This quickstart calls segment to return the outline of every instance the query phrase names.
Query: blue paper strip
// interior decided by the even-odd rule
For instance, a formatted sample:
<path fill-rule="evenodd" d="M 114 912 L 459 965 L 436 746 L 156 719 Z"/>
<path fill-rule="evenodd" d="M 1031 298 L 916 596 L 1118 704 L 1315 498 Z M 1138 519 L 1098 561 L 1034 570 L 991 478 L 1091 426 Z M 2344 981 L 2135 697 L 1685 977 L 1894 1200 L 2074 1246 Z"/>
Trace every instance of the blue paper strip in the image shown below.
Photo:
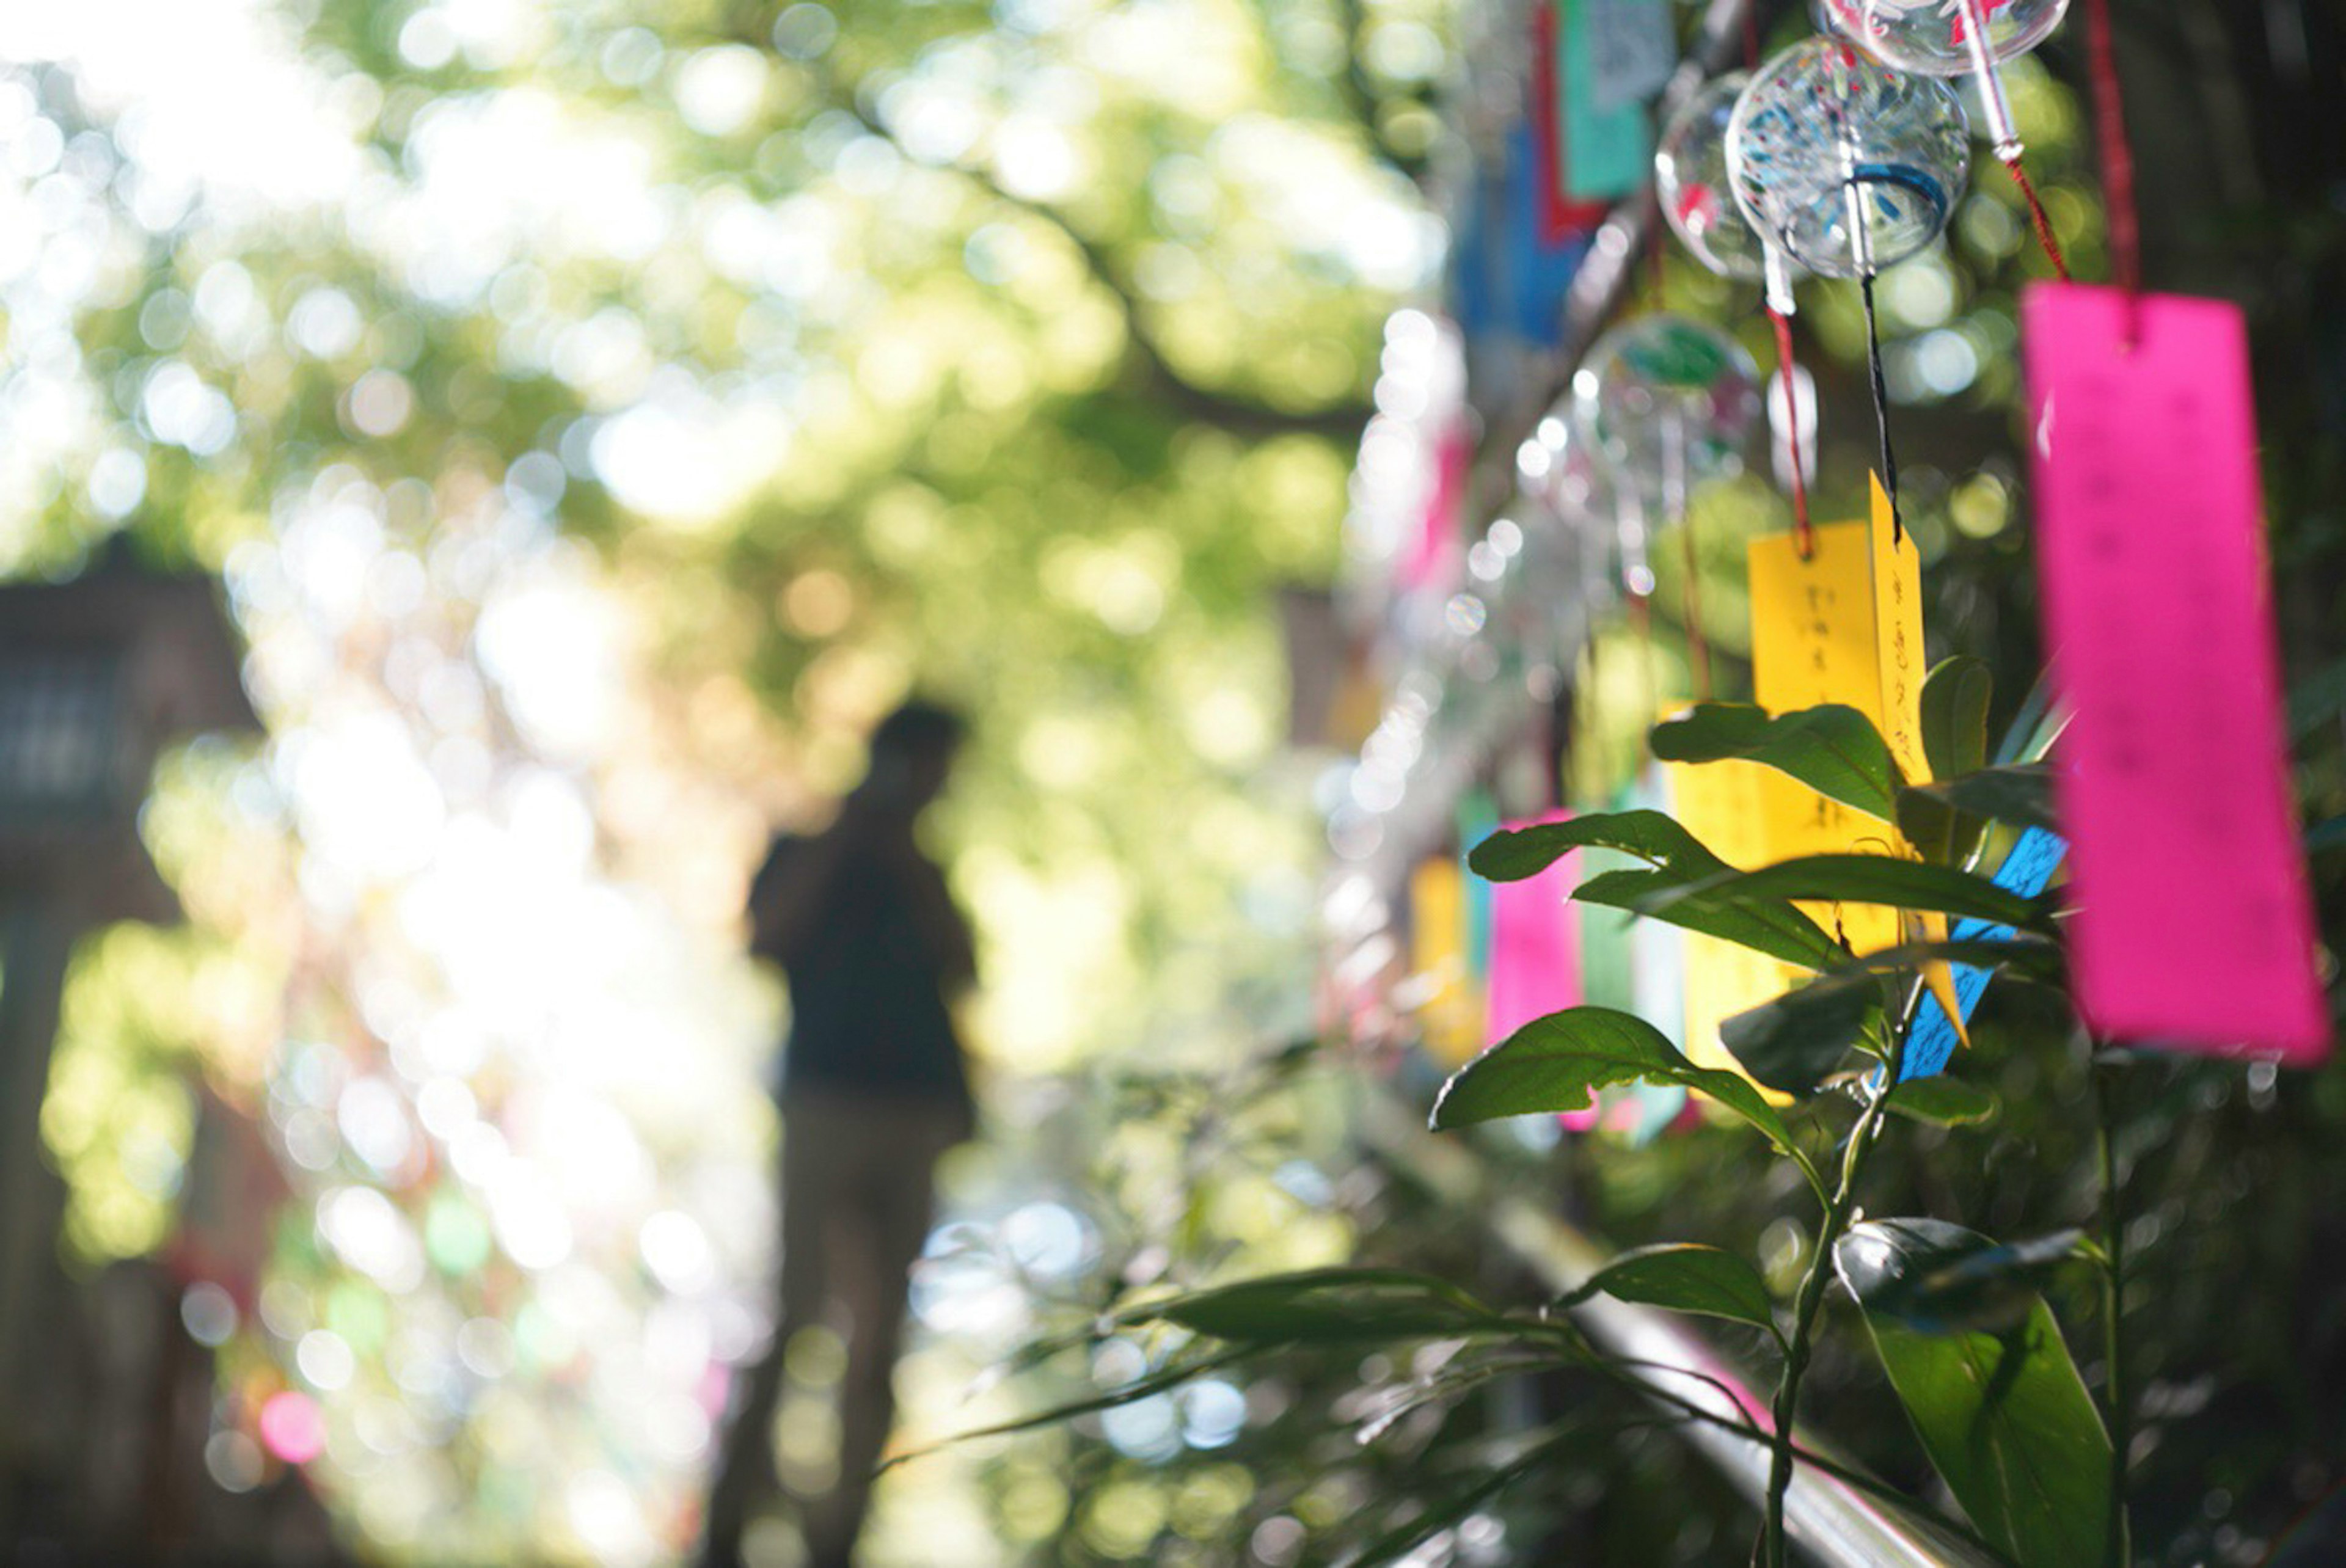
<path fill-rule="evenodd" d="M 1991 880 L 1999 887 L 2032 899 L 2043 891 L 2066 856 L 2067 846 L 2060 837 L 2045 830 L 2031 827 L 2024 831 Z M 1958 1043 L 1957 1033 L 1935 996 L 1925 990 L 1907 1036 L 1901 1082 L 1935 1075 L 1943 1071 Z M 1964 1020 L 1968 1023 L 1989 983 L 1992 971 L 1959 963 L 1952 966 L 1955 992 Z M 2002 941 L 2017 934 L 2009 926 L 1974 918 L 1955 921 L 1949 935 L 1955 941 Z"/>
<path fill-rule="evenodd" d="M 1507 137 L 1502 251 L 1507 324 L 1525 341 L 1552 349 L 1561 345 L 1564 300 L 1590 245 L 1585 235 L 1550 242 L 1542 237 L 1536 160 L 1530 126 L 1518 123 Z"/>

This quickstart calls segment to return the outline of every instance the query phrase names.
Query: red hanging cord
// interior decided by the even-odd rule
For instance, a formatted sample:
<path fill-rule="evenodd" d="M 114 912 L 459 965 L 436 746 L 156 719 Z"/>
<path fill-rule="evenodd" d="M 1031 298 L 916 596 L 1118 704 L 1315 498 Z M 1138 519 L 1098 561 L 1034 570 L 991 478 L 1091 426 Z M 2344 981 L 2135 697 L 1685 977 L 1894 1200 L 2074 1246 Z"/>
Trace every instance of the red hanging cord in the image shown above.
<path fill-rule="evenodd" d="M 1794 372 L 1795 356 L 1789 318 L 1771 307 L 1767 311 L 1774 329 L 1785 406 L 1796 545 L 1800 560 L 1812 559 L 1815 547 L 1800 445 L 1800 423 Z"/>
<path fill-rule="evenodd" d="M 2113 281 L 2126 293 L 2128 305 L 2127 342 L 2134 341 L 2141 280 L 2139 230 L 2133 162 L 2125 127 L 2124 108 L 2107 0 L 2086 0 L 2089 73 L 2095 103 L 2096 130 L 2102 165 Z"/>
<path fill-rule="evenodd" d="M 2061 281 L 2071 281 L 2071 274 L 2041 199 L 2018 156 L 2004 161 L 2004 166 L 2022 193 L 2029 210 L 2032 226 L 2040 247 L 2047 257 Z"/>
<path fill-rule="evenodd" d="M 1758 13 L 1760 0 L 1748 0 L 1742 10 L 1742 25 L 1746 68 L 1756 71 L 1760 64 L 1760 34 Z"/>

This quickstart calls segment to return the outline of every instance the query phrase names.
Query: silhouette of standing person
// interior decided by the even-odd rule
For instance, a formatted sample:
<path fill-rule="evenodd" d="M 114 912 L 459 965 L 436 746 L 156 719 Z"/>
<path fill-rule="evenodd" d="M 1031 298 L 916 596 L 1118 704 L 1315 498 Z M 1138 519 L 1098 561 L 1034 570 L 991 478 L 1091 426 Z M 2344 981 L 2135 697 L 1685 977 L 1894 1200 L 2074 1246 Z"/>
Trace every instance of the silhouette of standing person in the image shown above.
<path fill-rule="evenodd" d="M 922 812 L 943 790 L 962 738 L 963 723 L 949 709 L 913 700 L 885 718 L 871 737 L 869 770 L 828 830 L 811 837 L 780 836 L 750 886 L 751 952 L 783 967 L 792 1018 L 783 1057 L 780 1304 L 770 1349 L 742 1386 L 709 1502 L 704 1563 L 732 1568 L 751 1512 L 780 1491 L 771 1437 L 791 1339 L 837 1305 L 847 1319 L 848 1354 L 840 1390 L 837 1476 L 827 1492 L 798 1500 L 811 1568 L 843 1568 L 850 1563 L 893 1411 L 892 1379 L 909 1277 L 932 1222 L 935 1161 L 973 1132 L 973 1105 L 950 1004 L 975 978 L 972 937 L 938 868 L 918 847 L 913 830 Z"/>

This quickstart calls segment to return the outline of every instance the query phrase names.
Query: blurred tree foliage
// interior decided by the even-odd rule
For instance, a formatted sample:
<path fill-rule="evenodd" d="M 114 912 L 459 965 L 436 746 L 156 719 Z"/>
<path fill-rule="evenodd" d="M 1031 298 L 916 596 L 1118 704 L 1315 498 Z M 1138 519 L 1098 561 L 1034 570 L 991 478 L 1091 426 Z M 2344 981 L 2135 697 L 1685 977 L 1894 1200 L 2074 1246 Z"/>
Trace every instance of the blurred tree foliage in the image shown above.
<path fill-rule="evenodd" d="M 907 689 L 928 688 L 972 710 L 978 739 L 942 835 L 989 944 L 981 1046 L 1007 1070 L 1054 1070 L 1108 1048 L 1213 1059 L 1300 996 L 1313 842 L 1299 776 L 1275 768 L 1285 685 L 1269 588 L 1327 579 L 1382 314 L 1431 279 L 1440 245 L 1407 176 L 1432 147 L 1447 21 L 1442 4 L 454 5 L 396 1 L 173 11 L 135 39 L 60 18 L 20 21 L 5 82 L 9 445 L 0 570 L 65 575 L 119 531 L 153 564 L 219 572 L 253 651 L 248 675 L 273 736 L 259 758 L 195 751 L 160 779 L 148 834 L 194 917 L 187 932 L 109 932 L 76 961 L 46 1128 L 72 1189 L 66 1237 L 88 1258 L 141 1253 L 168 1234 L 192 1137 L 191 1068 L 274 1126 L 300 1184 L 257 1322 L 224 1364 L 213 1474 L 248 1484 L 274 1393 L 317 1397 L 347 1518 L 386 1549 L 434 1558 L 658 1552 L 687 1540 L 705 1429 L 700 1370 L 753 1330 L 731 1288 L 766 1253 L 755 1162 L 768 1125 L 744 1084 L 770 1044 L 770 1006 L 726 952 L 742 881 L 768 821 L 809 820 L 856 775 L 859 731 Z"/>

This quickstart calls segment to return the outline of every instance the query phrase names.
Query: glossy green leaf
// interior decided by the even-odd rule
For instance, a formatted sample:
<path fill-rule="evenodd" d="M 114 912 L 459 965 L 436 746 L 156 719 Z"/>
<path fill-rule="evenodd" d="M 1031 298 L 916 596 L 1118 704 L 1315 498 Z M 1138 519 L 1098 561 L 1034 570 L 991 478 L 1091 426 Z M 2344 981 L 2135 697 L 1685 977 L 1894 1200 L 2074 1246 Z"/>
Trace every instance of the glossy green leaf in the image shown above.
<path fill-rule="evenodd" d="M 1796 900 L 1867 903 L 1975 918 L 2017 927 L 2036 925 L 2039 914 L 2034 902 L 1984 878 L 1958 869 L 1884 856 L 1836 853 L 1795 858 L 1749 872 L 1729 872 L 1684 888 L 1658 891 L 1640 911 L 1668 919 L 1672 906 L 1689 900 Z"/>
<path fill-rule="evenodd" d="M 1707 882 L 1737 874 L 1729 868 L 1691 881 L 1672 871 L 1617 871 L 1603 873 L 1581 885 L 1572 896 L 1580 901 L 1627 910 L 1754 950 L 1808 969 L 1824 968 L 1848 956 L 1827 932 L 1789 900 L 1716 895 L 1698 891 Z"/>
<path fill-rule="evenodd" d="M 1994 684 L 1989 666 L 1979 658 L 1958 655 L 1940 662 L 1926 677 L 1919 697 L 1921 739 L 1933 779 L 1951 779 L 1981 769 L 1987 762 L 1987 722 Z"/>
<path fill-rule="evenodd" d="M 1540 823 L 1494 833 L 1470 850 L 1467 865 L 1476 874 L 1493 881 L 1513 881 L 1535 876 L 1576 848 L 1596 847 L 1621 851 L 1655 867 L 1671 869 L 1689 880 L 1727 869 L 1727 864 L 1674 819 L 1658 810 L 1640 810 L 1578 815 L 1564 821 Z"/>
<path fill-rule="evenodd" d="M 1952 1126 L 1983 1124 L 1993 1119 L 2001 1110 L 2001 1099 L 1992 1089 L 1943 1074 L 1925 1078 L 1911 1079 L 1901 1084 L 1888 1101 L 1887 1108 L 1892 1113 L 1932 1125 Z"/>
<path fill-rule="evenodd" d="M 1591 879 L 1574 893 L 1582 901 L 1632 911 L 1653 894 L 1728 873 L 1734 870 L 1668 815 L 1649 809 L 1595 814 L 1494 833 L 1470 851 L 1469 867 L 1478 874 L 1498 882 L 1535 876 L 1576 848 L 1603 848 L 1643 860 L 1648 869 L 1607 871 Z M 1813 920 L 1786 901 L 1698 900 L 1663 919 L 1810 969 L 1843 957 L 1841 949 Z"/>
<path fill-rule="evenodd" d="M 1956 779 L 1982 768 L 1986 763 L 1988 708 L 1994 682 L 1985 663 L 1965 655 L 1943 660 L 1926 678 L 1920 697 L 1920 732 L 1933 779 Z M 1945 864 L 1964 864 L 1975 850 L 1985 826 L 1978 818 L 1962 813 L 1939 797 L 1909 789 L 1898 791 L 1895 820 L 1905 838 L 1925 860 Z"/>
<path fill-rule="evenodd" d="M 2088 1568 L 2103 1563 L 2110 1518 L 2111 1443 L 2046 1305 L 2029 1282 L 2051 1247 L 2066 1257 L 2074 1237 L 2009 1248 L 1943 1221 L 1894 1220 L 1857 1225 L 1836 1247 L 1836 1268 L 1859 1301 L 1888 1375 L 1935 1468 L 1984 1537 L 2022 1568 Z M 1970 1306 L 1952 1318 L 1945 1310 L 1956 1297 Z"/>
<path fill-rule="evenodd" d="M 2067 725 L 2069 713 L 2054 701 L 2048 675 L 2041 672 L 2025 696 L 2020 710 L 1999 744 L 1991 762 L 1997 767 L 2030 763 L 2043 759 Z"/>
<path fill-rule="evenodd" d="M 1761 1132 L 1776 1146 L 1805 1163 L 1779 1115 L 1747 1080 L 1732 1072 L 1698 1066 L 1685 1057 L 1665 1035 L 1639 1017 L 1606 1008 L 1581 1007 L 1536 1019 L 1460 1069 L 1445 1084 L 1433 1108 L 1432 1126 L 1443 1130 L 1508 1116 L 1586 1110 L 1599 1088 L 1638 1082 L 1680 1084 L 1708 1095 Z"/>
<path fill-rule="evenodd" d="M 1445 1279 L 1402 1270 L 1329 1268 L 1252 1279 L 1155 1302 L 1132 1310 L 1128 1320 L 1159 1320 L 1226 1340 L 1256 1343 L 1321 1342 L 1457 1336 L 1511 1327 L 1509 1321 Z"/>
<path fill-rule="evenodd" d="M 1760 708 L 1746 704 L 1704 703 L 1654 728 L 1650 738 L 1654 756 L 1665 761 L 1692 763 L 1747 759 L 1781 771 L 1823 794 L 1886 822 L 1893 819 L 1896 790 L 1905 782 L 1882 737 L 1871 720 L 1855 708 L 1833 703 L 1773 717 Z"/>
<path fill-rule="evenodd" d="M 2023 827 L 2035 827 L 2058 832 L 2050 766 L 2042 763 L 1983 769 L 1942 782 L 1909 787 L 1899 793 L 1902 817 L 1909 799 L 1921 798 L 1954 811 Z"/>
<path fill-rule="evenodd" d="M 1879 1023 L 1882 993 L 1871 972 L 1861 972 L 1823 979 L 1722 1021 L 1720 1041 L 1752 1077 L 1766 1086 L 1798 1096 L 1811 1095 Z"/>
<path fill-rule="evenodd" d="M 2055 1269 L 2076 1258 L 2082 1233 L 2072 1228 L 2019 1243 L 2003 1243 L 1944 1221 L 1919 1217 L 1865 1222 L 1853 1226 L 1836 1251 L 1836 1265 L 1847 1283 L 1872 1313 L 1892 1317 L 1922 1332 L 1951 1332 L 1962 1329 L 2002 1330 L 2020 1321 L 2027 1298 Z"/>
<path fill-rule="evenodd" d="M 1902 837 L 1922 859 L 1934 864 L 1963 865 L 1969 862 L 1985 831 L 1985 820 L 1956 811 L 1943 799 L 1920 789 L 1909 788 L 1899 790 L 1896 805 L 1897 826 Z"/>
<path fill-rule="evenodd" d="M 1902 943 L 1844 959 L 1831 972 L 1881 974 L 1913 971 L 1929 962 L 1944 962 L 1991 969 L 2001 968 L 2045 979 L 2057 979 L 2063 971 L 2062 951 L 2056 939 L 2016 931 L 1999 937 L 1966 937 Z"/>
<path fill-rule="evenodd" d="M 1713 1247 L 1692 1244 L 1666 1244 L 1635 1249 L 1612 1259 L 1558 1305 L 1570 1307 L 1602 1293 L 1620 1300 L 1739 1321 L 1778 1333 L 1770 1296 L 1759 1271 L 1741 1256 Z"/>

